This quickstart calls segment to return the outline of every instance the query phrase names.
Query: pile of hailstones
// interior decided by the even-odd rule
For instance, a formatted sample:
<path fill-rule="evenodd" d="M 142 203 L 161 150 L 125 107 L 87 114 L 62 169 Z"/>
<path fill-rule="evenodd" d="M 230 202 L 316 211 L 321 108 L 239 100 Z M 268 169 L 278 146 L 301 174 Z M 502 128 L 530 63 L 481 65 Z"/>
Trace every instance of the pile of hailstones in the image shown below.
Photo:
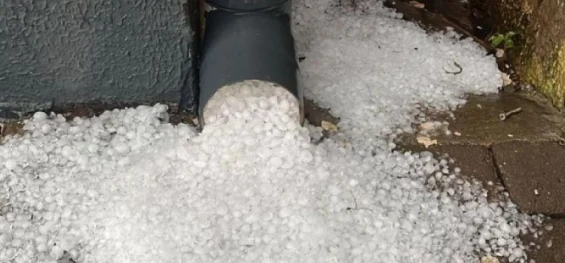
<path fill-rule="evenodd" d="M 511 262 L 526 262 L 524 247 L 518 236 L 534 229 L 542 219 L 521 214 L 508 200 L 489 204 L 481 184 L 460 178 L 458 169 L 450 170 L 448 160 L 435 160 L 430 153 L 403 153 L 379 149 L 374 156 L 361 156 L 329 139 L 313 146 L 308 129 L 297 124 L 298 108 L 296 100 L 280 88 L 257 82 L 246 82 L 225 88 L 209 104 L 206 126 L 200 135 L 187 125 L 167 124 L 167 108 L 163 105 L 111 111 L 90 119 L 76 118 L 68 123 L 61 115 L 37 113 L 25 125 L 25 135 L 6 138 L 0 149 L 0 262 L 52 262 L 68 256 L 78 262 L 478 262 L 481 255 L 508 257 Z"/>

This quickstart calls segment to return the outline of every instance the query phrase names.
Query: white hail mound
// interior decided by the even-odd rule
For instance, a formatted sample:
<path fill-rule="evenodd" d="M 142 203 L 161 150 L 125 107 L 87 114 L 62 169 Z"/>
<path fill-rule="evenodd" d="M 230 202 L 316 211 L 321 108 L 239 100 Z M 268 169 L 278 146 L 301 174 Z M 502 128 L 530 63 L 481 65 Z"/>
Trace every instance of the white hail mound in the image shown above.
<path fill-rule="evenodd" d="M 223 107 L 224 121 L 208 124 L 198 137 L 190 127 L 166 125 L 166 108 L 161 105 L 109 112 L 91 119 L 77 119 L 67 124 L 62 117 L 37 113 L 27 124 L 25 136 L 9 138 L 0 149 L 4 187 L 1 194 L 7 204 L 2 210 L 2 248 L 0 259 L 18 262 L 49 262 L 62 257 L 65 250 L 78 262 L 393 262 L 477 262 L 479 253 L 507 256 L 513 259 L 524 259 L 524 248 L 517 236 L 532 227 L 533 218 L 519 214 L 511 203 L 488 204 L 484 190 L 478 184 L 465 181 L 449 170 L 446 161 L 435 161 L 430 153 L 410 154 L 379 152 L 373 157 L 361 157 L 329 140 L 316 146 L 311 145 L 308 130 L 296 124 L 297 107 L 283 106 L 292 103 L 286 93 L 275 96 L 270 92 L 249 97 L 229 96 L 236 107 Z M 247 87 L 244 83 L 233 88 L 231 95 L 255 86 L 257 82 Z"/>
<path fill-rule="evenodd" d="M 464 104 L 464 93 L 484 94 L 496 92 L 503 82 L 493 56 L 486 56 L 486 51 L 470 39 L 460 40 L 454 32 L 428 34 L 416 24 L 403 21 L 395 11 L 383 7 L 380 0 L 294 0 L 294 28 L 298 50 L 304 61 L 300 64 L 304 79 L 305 89 L 304 94 L 325 108 L 330 108 L 333 115 L 342 118 L 339 125 L 347 139 L 360 151 L 379 146 L 377 135 L 384 137 L 405 132 L 412 132 L 412 125 L 423 108 L 445 110 Z"/>
<path fill-rule="evenodd" d="M 415 153 L 394 152 L 388 136 L 409 128 L 418 113 L 417 104 L 444 109 L 461 104 L 464 92 L 487 92 L 495 90 L 499 80 L 494 60 L 480 56 L 480 49 L 470 41 L 456 42 L 453 37 L 436 34 L 429 37 L 414 25 L 400 20 L 377 1 L 359 0 L 357 10 L 330 6 L 334 1 L 295 0 L 299 47 L 306 57 L 303 66 L 307 94 L 341 118 L 341 135 L 352 141 L 355 148 L 341 146 L 331 138 L 317 145 L 311 144 L 308 129 L 297 124 L 296 99 L 268 83 L 246 82 L 229 87 L 212 99 L 206 118 L 207 124 L 200 135 L 190 126 L 168 124 L 165 105 L 107 112 L 97 117 L 66 122 L 63 116 L 38 112 L 25 125 L 26 134 L 7 138 L 0 147 L 0 252 L 0 262 L 53 262 L 69 256 L 78 262 L 104 263 L 191 262 L 478 262 L 480 254 L 508 257 L 511 262 L 527 262 L 519 235 L 531 230 L 542 219 L 520 213 L 510 201 L 488 204 L 485 191 L 479 183 L 464 179 L 448 160 L 435 160 L 429 152 Z M 464 70 L 459 74 L 445 73 L 456 71 L 455 62 Z"/>

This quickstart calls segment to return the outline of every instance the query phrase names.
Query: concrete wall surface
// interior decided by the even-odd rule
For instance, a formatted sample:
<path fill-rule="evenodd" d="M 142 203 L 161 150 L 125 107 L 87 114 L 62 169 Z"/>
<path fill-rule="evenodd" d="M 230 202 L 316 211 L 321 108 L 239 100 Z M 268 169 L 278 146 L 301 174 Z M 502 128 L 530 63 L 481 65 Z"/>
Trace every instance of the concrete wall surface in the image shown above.
<path fill-rule="evenodd" d="M 76 103 L 91 103 L 95 102 L 114 103 L 127 103 L 178 102 L 181 96 L 181 88 L 187 88 L 187 74 L 192 73 L 192 45 L 193 33 L 189 25 L 187 4 L 192 0 L 0 0 L 0 110 L 28 111 Z"/>

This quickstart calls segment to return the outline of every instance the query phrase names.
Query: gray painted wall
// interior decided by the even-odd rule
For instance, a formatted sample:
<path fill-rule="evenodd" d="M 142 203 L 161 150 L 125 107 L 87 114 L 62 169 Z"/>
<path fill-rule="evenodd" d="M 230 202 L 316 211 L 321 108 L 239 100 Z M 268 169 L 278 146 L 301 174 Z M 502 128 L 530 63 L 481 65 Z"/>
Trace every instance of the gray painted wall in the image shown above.
<path fill-rule="evenodd" d="M 120 102 L 179 102 L 181 87 L 186 84 L 185 76 L 191 71 L 189 46 L 193 38 L 184 4 L 195 0 L 0 0 L 0 109 L 8 108 L 26 111 L 65 105 L 76 102 L 85 103 L 98 101 L 111 103 Z"/>

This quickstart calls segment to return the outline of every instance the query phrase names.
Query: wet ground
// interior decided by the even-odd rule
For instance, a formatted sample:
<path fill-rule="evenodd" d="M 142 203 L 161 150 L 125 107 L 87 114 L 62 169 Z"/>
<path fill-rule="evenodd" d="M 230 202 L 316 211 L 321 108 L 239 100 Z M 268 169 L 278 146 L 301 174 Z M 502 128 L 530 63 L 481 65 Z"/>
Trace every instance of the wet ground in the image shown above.
<path fill-rule="evenodd" d="M 531 259 L 538 263 L 558 263 L 565 262 L 565 116 L 553 108 L 547 100 L 534 92 L 513 92 L 524 88 L 531 89 L 527 84 L 516 82 L 520 77 L 515 75 L 505 56 L 501 55 L 497 60 L 500 70 L 508 74 L 514 82 L 510 84 L 499 94 L 488 96 L 471 96 L 467 104 L 454 112 L 453 116 L 436 116 L 435 120 L 449 122 L 450 135 L 441 132 L 422 140 L 428 147 L 419 142 L 417 135 L 401 136 L 398 141 L 399 148 L 406 150 L 428 150 L 434 152 L 439 156 L 446 154 L 454 159 L 464 175 L 481 180 L 491 192 L 505 189 L 522 211 L 530 213 L 541 213 L 551 216 L 538 237 L 528 236 L 523 238 L 527 244 L 534 240 L 536 244 L 528 253 Z M 488 35 L 492 33 L 493 21 L 484 10 L 488 1 L 471 1 L 471 5 L 454 0 L 396 0 L 386 1 L 388 5 L 404 15 L 404 19 L 416 22 L 430 30 L 442 30 L 449 27 L 464 36 L 472 38 L 486 49 L 489 54 L 497 52 L 488 42 Z M 519 109 L 519 112 L 501 121 L 499 114 Z"/>
<path fill-rule="evenodd" d="M 512 201 L 517 204 L 521 211 L 536 214 L 540 213 L 552 217 L 546 223 L 548 231 L 542 230 L 538 238 L 532 236 L 524 237 L 528 244 L 534 240 L 536 244 L 529 253 L 536 263 L 557 263 L 565 262 L 565 139 L 565 117 L 553 108 L 540 96 L 529 93 L 503 93 L 486 96 L 471 96 L 467 104 L 454 112 L 453 116 L 436 116 L 435 121 L 448 121 L 451 135 L 445 135 L 445 131 L 438 132 L 436 136 L 428 136 L 434 143 L 426 145 L 419 142 L 415 134 L 401 136 L 397 142 L 399 149 L 417 151 L 428 150 L 441 156 L 446 154 L 455 160 L 455 165 L 461 168 L 463 175 L 482 181 L 490 192 L 506 189 Z M 521 111 L 504 120 L 499 119 L 499 114 L 521 107 Z"/>

